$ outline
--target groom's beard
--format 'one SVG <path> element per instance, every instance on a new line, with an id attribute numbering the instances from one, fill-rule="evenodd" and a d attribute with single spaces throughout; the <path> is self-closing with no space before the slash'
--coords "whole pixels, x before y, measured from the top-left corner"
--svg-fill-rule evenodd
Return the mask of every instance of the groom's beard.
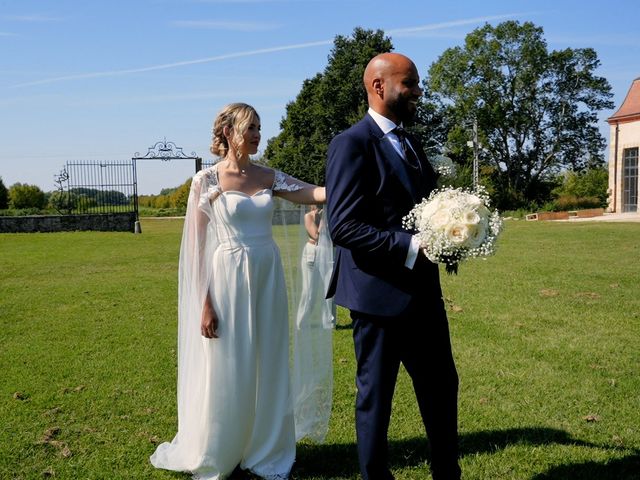
<path id="1" fill-rule="evenodd" d="M 389 107 L 403 125 L 412 123 L 415 117 L 417 109 L 414 98 L 398 97 Z"/>

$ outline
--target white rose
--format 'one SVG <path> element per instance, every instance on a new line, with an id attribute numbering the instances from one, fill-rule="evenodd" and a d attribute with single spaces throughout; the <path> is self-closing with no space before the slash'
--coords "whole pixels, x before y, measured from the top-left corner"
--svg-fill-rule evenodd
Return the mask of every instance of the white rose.
<path id="1" fill-rule="evenodd" d="M 476 211 L 472 210 L 465 210 L 467 211 L 463 211 L 461 216 L 464 223 L 470 225 L 475 225 L 479 223 L 480 221 L 480 217 Z"/>
<path id="2" fill-rule="evenodd" d="M 459 223 L 454 223 L 447 226 L 445 230 L 446 239 L 455 245 L 464 246 L 467 241 L 469 237 L 469 226 L 465 224 Z"/>
<path id="3" fill-rule="evenodd" d="M 457 201 L 452 198 L 446 198 L 441 200 L 439 204 L 439 208 L 444 210 L 451 211 L 456 208 L 459 204 L 458 201 Z"/>
<path id="4" fill-rule="evenodd" d="M 429 222 L 431 217 L 439 210 L 440 206 L 440 201 L 438 198 L 434 198 L 423 207 L 421 214 L 421 223 L 424 224 Z"/>
<path id="5" fill-rule="evenodd" d="M 481 222 L 471 225 L 467 225 L 469 236 L 465 246 L 472 248 L 476 248 L 480 246 L 483 242 L 486 235 L 486 231 L 487 227 L 486 222 Z"/>
<path id="6" fill-rule="evenodd" d="M 483 206 L 483 200 L 479 197 L 475 195 L 471 194 L 467 194 L 465 200 L 466 205 L 467 205 L 472 208 L 477 208 L 481 206 Z"/>
<path id="7" fill-rule="evenodd" d="M 449 211 L 441 209 L 436 212 L 431 216 L 430 221 L 431 226 L 434 230 L 438 231 L 442 231 L 448 226 L 451 221 L 451 216 Z"/>

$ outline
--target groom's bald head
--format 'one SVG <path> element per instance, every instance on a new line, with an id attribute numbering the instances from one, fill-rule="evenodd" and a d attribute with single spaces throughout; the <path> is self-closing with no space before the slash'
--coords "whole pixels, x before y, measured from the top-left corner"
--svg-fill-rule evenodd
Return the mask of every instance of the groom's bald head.
<path id="1" fill-rule="evenodd" d="M 422 93 L 419 84 L 419 78 L 415 64 L 406 56 L 396 53 L 383 53 L 372 58 L 365 69 L 363 80 L 367 95 L 369 107 L 397 123 L 411 119 L 415 113 L 415 104 Z"/>

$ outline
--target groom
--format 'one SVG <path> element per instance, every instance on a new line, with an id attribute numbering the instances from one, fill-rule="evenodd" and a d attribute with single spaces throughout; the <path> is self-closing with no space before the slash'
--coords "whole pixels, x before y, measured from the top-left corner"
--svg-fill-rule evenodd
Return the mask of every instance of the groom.
<path id="1" fill-rule="evenodd" d="M 362 120 L 334 138 L 329 146 L 326 177 L 328 221 L 331 235 L 336 247 L 336 257 L 328 297 L 335 296 L 335 302 L 349 309 L 352 317 L 357 369 L 356 427 L 360 467 L 364 480 L 384 480 L 393 479 L 387 464 L 387 435 L 393 395 L 400 363 L 404 365 L 412 380 L 419 408 L 431 447 L 431 468 L 434 480 L 456 480 L 461 477 L 457 457 L 457 397 L 458 379 L 452 355 L 446 314 L 442 298 L 438 267 L 429 261 L 420 250 L 418 242 L 402 225 L 402 217 L 436 186 L 436 175 L 428 161 L 419 142 L 399 127 L 413 119 L 421 92 L 416 66 L 409 58 L 394 52 L 375 56 L 366 67 L 363 79 L 370 109 Z"/>

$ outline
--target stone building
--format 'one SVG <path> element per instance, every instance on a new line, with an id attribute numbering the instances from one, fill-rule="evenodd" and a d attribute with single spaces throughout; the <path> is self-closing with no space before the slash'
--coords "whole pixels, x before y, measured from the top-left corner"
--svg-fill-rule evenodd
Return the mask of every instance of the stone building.
<path id="1" fill-rule="evenodd" d="M 640 211 L 639 182 L 640 117 L 640 77 L 634 80 L 621 107 L 607 121 L 610 126 L 609 179 L 610 196 L 609 201 L 609 211 L 619 213 Z"/>

